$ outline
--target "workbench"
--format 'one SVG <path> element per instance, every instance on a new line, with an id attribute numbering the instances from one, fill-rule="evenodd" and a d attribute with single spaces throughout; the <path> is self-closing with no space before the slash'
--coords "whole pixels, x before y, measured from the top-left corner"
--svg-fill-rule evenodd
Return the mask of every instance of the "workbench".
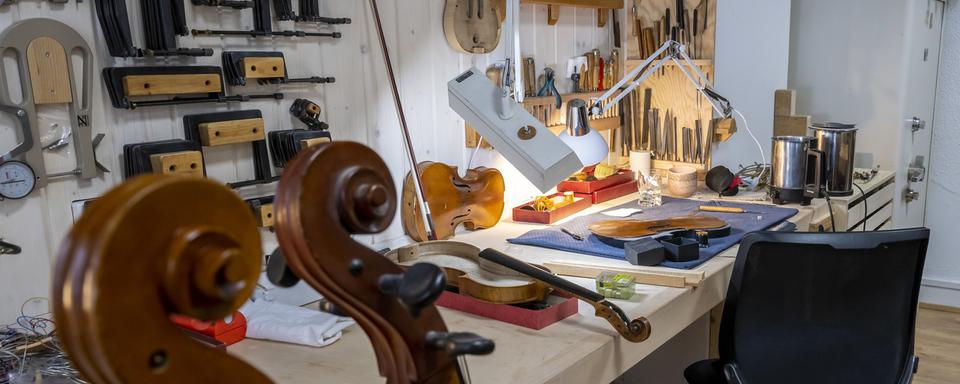
<path id="1" fill-rule="evenodd" d="M 442 308 L 440 310 L 449 330 L 472 332 L 495 341 L 496 349 L 492 355 L 467 357 L 473 383 L 611 383 L 690 326 L 699 321 L 705 334 L 708 328 L 703 319 L 724 300 L 737 249 L 736 245 L 694 270 L 704 272 L 705 277 L 698 287 L 674 288 L 639 284 L 637 293 L 630 301 L 614 300 L 631 318 L 646 316 L 652 324 L 652 336 L 642 343 L 633 343 L 622 339 L 605 320 L 594 316 L 593 307 L 580 301 L 578 314 L 538 331 Z M 228 352 L 252 364 L 278 383 L 372 383 L 385 382 L 379 375 L 372 347 L 360 328 L 355 326 L 344 331 L 342 339 L 327 347 L 317 348 L 249 339 L 229 347 Z M 541 248 L 508 244 L 505 240 L 543 226 L 518 223 L 505 219 L 494 228 L 457 234 L 453 240 L 469 243 L 481 248 L 495 248 L 532 264 L 560 260 L 614 266 L 626 266 L 627 262 Z M 802 229 L 809 228 L 815 207 L 795 207 L 800 213 L 789 219 Z M 594 213 L 634 200 L 637 196 L 629 196 L 591 207 L 574 217 Z M 582 278 L 567 278 L 580 285 L 595 290 L 595 280 Z M 706 358 L 707 344 L 698 347 Z"/>

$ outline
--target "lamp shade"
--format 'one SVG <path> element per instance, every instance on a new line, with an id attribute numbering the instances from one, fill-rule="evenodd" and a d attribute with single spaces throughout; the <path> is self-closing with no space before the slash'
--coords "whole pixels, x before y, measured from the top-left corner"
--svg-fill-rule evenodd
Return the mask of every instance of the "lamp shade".
<path id="1" fill-rule="evenodd" d="M 589 117 L 586 102 L 581 99 L 575 99 L 568 102 L 567 119 L 567 130 L 560 135 L 561 140 L 574 151 L 584 166 L 594 165 L 604 161 L 609 153 L 607 143 L 599 132 L 590 128 L 589 123 Z"/>

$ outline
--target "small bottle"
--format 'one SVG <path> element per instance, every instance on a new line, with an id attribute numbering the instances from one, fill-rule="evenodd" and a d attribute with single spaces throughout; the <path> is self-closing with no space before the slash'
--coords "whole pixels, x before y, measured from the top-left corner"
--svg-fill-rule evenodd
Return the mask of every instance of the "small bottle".
<path id="1" fill-rule="evenodd" d="M 662 205 L 662 193 L 660 185 L 654 177 L 650 176 L 643 176 L 642 173 L 638 179 L 639 200 L 638 201 L 640 208 L 648 208 L 657 207 Z"/>

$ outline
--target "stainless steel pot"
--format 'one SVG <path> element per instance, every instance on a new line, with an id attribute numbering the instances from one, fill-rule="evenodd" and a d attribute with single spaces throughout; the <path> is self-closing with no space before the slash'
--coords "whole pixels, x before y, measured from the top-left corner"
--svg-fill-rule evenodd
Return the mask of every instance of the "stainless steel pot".
<path id="1" fill-rule="evenodd" d="M 831 196 L 849 196 L 853 194 L 853 179 L 855 148 L 857 128 L 853 124 L 828 123 L 824 124 L 813 124 L 809 128 L 813 131 L 816 149 L 823 153 L 825 192 Z"/>
<path id="2" fill-rule="evenodd" d="M 811 199 L 818 197 L 819 193 L 821 163 L 821 153 L 811 148 L 812 138 L 801 136 L 779 136 L 772 139 L 773 154 L 772 158 L 771 193 L 774 203 L 780 204 L 793 203 L 809 204 Z"/>

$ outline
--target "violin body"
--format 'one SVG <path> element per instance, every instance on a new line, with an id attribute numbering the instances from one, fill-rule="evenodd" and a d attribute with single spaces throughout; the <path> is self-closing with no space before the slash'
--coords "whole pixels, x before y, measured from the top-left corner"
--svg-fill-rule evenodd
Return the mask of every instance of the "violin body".
<path id="1" fill-rule="evenodd" d="M 505 184 L 502 174 L 496 169 L 482 167 L 468 170 L 465 177 L 461 178 L 456 167 L 434 162 L 421 162 L 418 167 L 421 177 L 421 183 L 434 221 L 436 240 L 445 240 L 453 237 L 457 228 L 462 225 L 471 230 L 493 227 L 498 223 L 503 213 Z M 411 172 L 405 181 L 402 202 L 402 221 L 405 233 L 417 242 L 428 240 L 422 215 L 417 199 L 416 187 Z"/>
<path id="2" fill-rule="evenodd" d="M 470 244 L 450 241 L 433 241 L 414 244 L 387 252 L 386 257 L 405 268 L 418 263 L 431 263 L 443 268 L 446 273 L 448 285 L 457 289 L 460 294 L 495 304 L 514 304 L 545 300 L 551 291 L 550 287 L 537 280 L 486 260 L 479 258 L 480 249 Z"/>
<path id="3" fill-rule="evenodd" d="M 708 216 L 691 216 L 657 220 L 616 220 L 602 221 L 591 224 L 588 228 L 592 233 L 598 236 L 618 239 L 644 237 L 670 231 L 683 230 L 714 230 L 727 227 L 727 222 L 719 218 Z"/>
<path id="4" fill-rule="evenodd" d="M 500 1 L 496 0 L 446 0 L 444 12 L 444 32 L 451 47 L 463 53 L 484 54 L 494 51 L 498 46 L 502 29 L 503 8 L 499 5 Z"/>
<path id="5" fill-rule="evenodd" d="M 151 175 L 138 177 L 116 187 L 92 204 L 72 228 L 60 249 L 54 272 L 52 301 L 58 336 L 74 365 L 86 380 L 95 383 L 191 383 L 238 382 L 261 384 L 272 383 L 267 377 L 247 363 L 195 341 L 169 320 L 171 313 L 207 321 L 222 319 L 234 313 L 250 296 L 256 286 L 261 266 L 261 242 L 255 219 L 246 204 L 232 190 L 211 181 L 184 177 Z"/>

